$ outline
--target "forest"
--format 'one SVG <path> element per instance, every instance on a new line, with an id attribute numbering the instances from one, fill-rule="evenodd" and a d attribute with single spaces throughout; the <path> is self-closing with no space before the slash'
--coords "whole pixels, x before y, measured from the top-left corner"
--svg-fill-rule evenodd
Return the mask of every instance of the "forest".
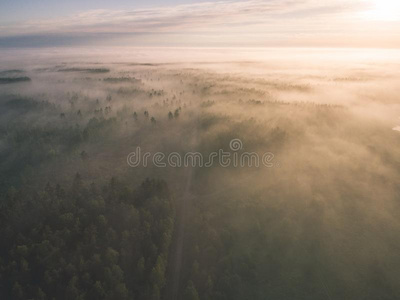
<path id="1" fill-rule="evenodd" d="M 255 61 L 226 59 L 206 62 L 202 56 L 196 61 L 178 61 L 160 56 L 160 61 L 144 60 L 145 53 L 130 58 L 109 56 L 88 59 L 90 54 L 75 53 L 71 56 L 48 54 L 37 60 L 19 58 L 1 65 L 0 76 L 0 299 L 164 299 L 168 300 L 299 299 L 337 299 L 394 300 L 400 297 L 400 165 L 399 105 L 400 81 L 399 64 L 389 56 L 380 60 L 361 57 L 331 62 L 324 59 L 278 56 Z M 207 157 L 214 151 L 232 152 L 231 140 L 239 140 L 242 146 L 235 153 L 272 154 L 271 167 L 235 166 L 222 167 L 217 157 L 211 167 L 187 166 L 157 166 L 152 163 L 132 167 L 126 159 L 139 146 L 143 152 L 183 155 L 196 152 Z"/>
<path id="2" fill-rule="evenodd" d="M 2 299 L 158 299 L 165 284 L 165 272 L 175 213 L 170 193 L 164 181 L 146 180 L 135 190 L 119 182 L 114 177 L 106 186 L 98 187 L 94 184 L 85 187 L 79 174 L 73 179 L 71 187 L 64 189 L 61 185 L 54 186 L 47 184 L 43 190 L 30 194 L 23 190 L 10 189 L 2 203 L 1 236 L 2 241 L 1 284 Z"/>

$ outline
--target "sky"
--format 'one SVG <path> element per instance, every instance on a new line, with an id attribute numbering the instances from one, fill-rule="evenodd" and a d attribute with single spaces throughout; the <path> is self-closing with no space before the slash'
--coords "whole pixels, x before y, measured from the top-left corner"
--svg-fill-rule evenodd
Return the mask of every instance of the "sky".
<path id="1" fill-rule="evenodd" d="M 126 0 L 72 0 L 66 1 L 42 0 L 0 0 L 0 47 L 106 46 L 131 46 L 236 47 L 353 47 L 378 48 L 400 48 L 400 1 L 396 0 L 251 0 L 247 1 L 149 0 L 130 1 Z"/>

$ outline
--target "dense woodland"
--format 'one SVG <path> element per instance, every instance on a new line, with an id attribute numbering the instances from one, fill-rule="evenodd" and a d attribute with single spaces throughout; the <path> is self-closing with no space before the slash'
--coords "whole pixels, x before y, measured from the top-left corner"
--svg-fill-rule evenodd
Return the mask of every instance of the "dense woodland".
<path id="1" fill-rule="evenodd" d="M 1 289 L 1 299 L 158 299 L 165 284 L 165 274 L 169 248 L 173 231 L 175 212 L 170 192 L 163 181 L 147 180 L 136 189 L 112 179 L 109 184 L 99 187 L 94 184 L 87 186 L 83 184 L 81 177 L 77 174 L 69 187 L 46 185 L 44 190 L 29 194 L 22 190 L 10 189 L 1 206 Z"/>
<path id="2" fill-rule="evenodd" d="M 334 67 L 317 74 L 306 67 L 300 72 L 291 74 L 283 67 L 270 72 L 251 63 L 209 64 L 158 64 L 142 63 L 110 64 L 70 63 L 51 64 L 37 63 L 0 72 L 0 140 L 0 299 L 180 299 L 184 300 L 281 299 L 369 299 L 394 300 L 400 298 L 400 204 L 400 140 L 398 132 L 391 130 L 397 106 L 394 96 L 376 88 L 375 69 L 349 67 L 339 75 Z M 209 168 L 157 168 L 151 165 L 134 168 L 127 165 L 127 155 L 139 146 L 145 151 L 166 153 L 198 151 L 206 156 L 219 148 L 228 151 L 231 139 L 241 139 L 245 151 L 258 153 L 271 152 L 275 154 L 272 168 L 223 168 L 217 163 Z M 395 90 L 397 70 L 384 69 Z M 347 101 L 335 94 L 339 87 Z"/>

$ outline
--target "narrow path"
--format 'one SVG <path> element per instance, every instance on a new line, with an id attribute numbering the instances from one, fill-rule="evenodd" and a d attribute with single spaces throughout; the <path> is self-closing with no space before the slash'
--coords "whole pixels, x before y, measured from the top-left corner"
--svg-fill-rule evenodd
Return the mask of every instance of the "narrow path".
<path id="1" fill-rule="evenodd" d="M 201 195 L 194 195 L 191 191 L 194 173 L 194 167 L 187 167 L 185 174 L 186 181 L 184 190 L 182 195 L 177 202 L 178 207 L 175 227 L 172 242 L 169 253 L 168 264 L 166 275 L 167 279 L 165 289 L 163 295 L 163 300 L 179 300 L 179 292 L 181 289 L 181 283 L 182 267 L 184 263 L 184 251 L 186 227 L 189 221 L 188 218 L 188 212 L 190 211 L 190 207 L 194 199 L 198 200 L 205 197 L 214 197 L 236 189 L 240 190 L 242 186 L 248 185 L 247 182 L 240 184 L 235 183 L 235 185 L 229 186 L 217 191 Z"/>
<path id="2" fill-rule="evenodd" d="M 193 167 L 188 167 L 186 171 L 186 176 L 187 180 L 185 186 L 184 193 L 177 202 L 180 207 L 178 208 L 173 239 L 168 262 L 167 273 L 167 280 L 163 300 L 177 300 L 179 296 L 183 258 L 185 234 L 185 229 L 187 222 L 188 207 L 193 196 L 192 196 L 190 192 L 193 174 Z"/>

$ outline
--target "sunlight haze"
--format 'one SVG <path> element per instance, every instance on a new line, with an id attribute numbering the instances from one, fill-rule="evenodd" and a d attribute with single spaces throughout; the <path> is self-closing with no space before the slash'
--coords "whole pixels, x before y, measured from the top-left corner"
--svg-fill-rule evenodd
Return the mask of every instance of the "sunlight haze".
<path id="1" fill-rule="evenodd" d="M 0 300 L 400 300 L 400 2 L 393 0 L 171 0 L 105 1 L 0 0 Z"/>
<path id="2" fill-rule="evenodd" d="M 199 2 L 190 1 L 146 2 L 114 1 L 112 5 L 104 1 L 96 2 L 85 0 L 57 4 L 47 1 L 31 1 L 27 3 L 20 1 L 7 1 L 0 3 L 0 13 L 3 17 L 0 23 L 0 47 L 25 46 L 63 46 L 67 44 L 82 45 L 101 45 L 105 46 L 118 45 L 143 46 L 232 46 L 247 47 L 251 46 L 350 47 L 394 48 L 400 46 L 400 22 L 398 1 L 392 0 L 302 0 L 298 1 L 282 0 L 219 1 Z M 21 12 L 12 17 L 20 8 Z"/>

